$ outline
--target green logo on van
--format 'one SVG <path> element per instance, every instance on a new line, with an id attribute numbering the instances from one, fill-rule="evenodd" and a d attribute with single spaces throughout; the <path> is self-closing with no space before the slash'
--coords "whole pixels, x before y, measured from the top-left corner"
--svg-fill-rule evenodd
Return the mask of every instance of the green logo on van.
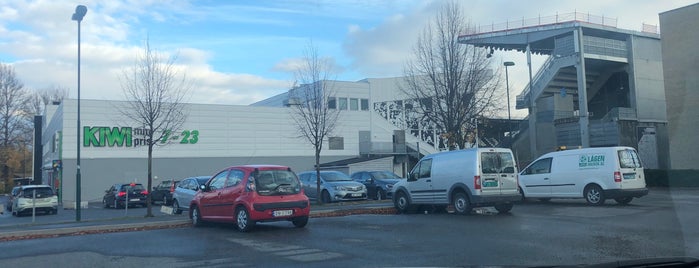
<path id="1" fill-rule="evenodd" d="M 602 166 L 604 165 L 605 157 L 604 155 L 581 155 L 580 158 L 579 163 L 579 167 L 582 168 L 592 168 Z"/>

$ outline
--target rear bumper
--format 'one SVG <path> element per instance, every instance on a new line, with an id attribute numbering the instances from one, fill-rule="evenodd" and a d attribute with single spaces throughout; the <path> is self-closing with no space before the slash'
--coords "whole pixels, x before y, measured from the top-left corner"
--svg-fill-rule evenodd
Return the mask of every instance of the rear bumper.
<path id="1" fill-rule="evenodd" d="M 497 204 L 504 203 L 520 201 L 522 196 L 518 194 L 510 194 L 508 195 L 500 195 L 482 196 L 484 195 L 474 196 L 472 195 L 470 198 L 471 205 L 475 207 L 489 206 L 493 206 Z"/>
<path id="2" fill-rule="evenodd" d="M 614 198 L 633 197 L 638 198 L 647 195 L 649 191 L 647 188 L 640 188 L 636 189 L 616 189 L 604 190 L 604 193 L 605 197 L 610 198 Z"/>
<path id="3" fill-rule="evenodd" d="M 301 201 L 282 202 L 272 203 L 257 203 L 253 204 L 253 210 L 249 211 L 251 219 L 257 221 L 275 221 L 288 220 L 293 219 L 299 217 L 308 217 L 310 214 L 310 204 L 308 200 L 303 200 Z M 292 211 L 291 215 L 279 216 L 274 216 L 274 211 L 286 211 L 288 210 Z"/>

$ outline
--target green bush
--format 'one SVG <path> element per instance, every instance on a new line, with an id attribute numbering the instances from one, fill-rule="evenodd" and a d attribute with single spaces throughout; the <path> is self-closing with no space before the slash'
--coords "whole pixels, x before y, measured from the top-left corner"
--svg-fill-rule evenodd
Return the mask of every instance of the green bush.
<path id="1" fill-rule="evenodd" d="M 671 170 L 649 169 L 645 169 L 645 177 L 646 183 L 648 187 L 699 187 L 699 170 Z"/>

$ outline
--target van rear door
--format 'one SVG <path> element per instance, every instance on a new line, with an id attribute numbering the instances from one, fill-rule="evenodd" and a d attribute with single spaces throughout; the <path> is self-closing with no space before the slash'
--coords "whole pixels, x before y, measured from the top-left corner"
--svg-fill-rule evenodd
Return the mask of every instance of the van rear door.
<path id="1" fill-rule="evenodd" d="M 518 194 L 516 172 L 516 168 L 514 164 L 514 159 L 512 153 L 508 150 L 484 149 L 480 155 L 480 164 L 481 170 L 480 174 L 482 194 L 487 195 L 498 194 Z"/>
<path id="2" fill-rule="evenodd" d="M 636 151 L 632 148 L 625 148 L 617 150 L 618 160 L 621 178 L 621 189 L 635 189 L 642 188 L 646 187 L 646 183 L 644 177 L 644 171 L 638 155 Z"/>

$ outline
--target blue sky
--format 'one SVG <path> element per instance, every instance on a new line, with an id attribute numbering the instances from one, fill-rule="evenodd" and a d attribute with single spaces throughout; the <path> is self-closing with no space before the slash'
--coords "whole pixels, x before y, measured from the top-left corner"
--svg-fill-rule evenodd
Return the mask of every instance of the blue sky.
<path id="1" fill-rule="evenodd" d="M 334 0 L 224 1 L 147 0 L 105 1 L 0 0 L 0 62 L 13 65 L 18 76 L 28 88 L 42 90 L 54 86 L 68 87 L 70 97 L 76 97 L 77 26 L 70 18 L 77 4 L 88 6 L 88 11 L 82 23 L 82 73 L 81 96 L 90 99 L 123 99 L 118 78 L 124 69 L 131 66 L 147 38 L 152 47 L 167 56 L 176 55 L 178 67 L 195 85 L 189 102 L 245 105 L 286 91 L 293 83 L 292 70 L 310 39 L 322 55 L 333 60 L 338 70 L 337 79 L 354 81 L 368 77 L 382 77 L 399 76 L 417 35 L 443 1 L 415 0 Z M 641 30 L 641 23 L 658 24 L 658 13 L 690 4 L 694 1 L 618 0 L 565 1 L 542 0 L 535 1 L 473 0 L 460 1 L 473 26 L 576 11 L 616 18 L 621 29 Z M 523 54 L 502 53 L 496 56 L 499 61 L 514 61 L 517 65 L 510 68 L 512 99 L 526 84 L 526 63 Z"/>

